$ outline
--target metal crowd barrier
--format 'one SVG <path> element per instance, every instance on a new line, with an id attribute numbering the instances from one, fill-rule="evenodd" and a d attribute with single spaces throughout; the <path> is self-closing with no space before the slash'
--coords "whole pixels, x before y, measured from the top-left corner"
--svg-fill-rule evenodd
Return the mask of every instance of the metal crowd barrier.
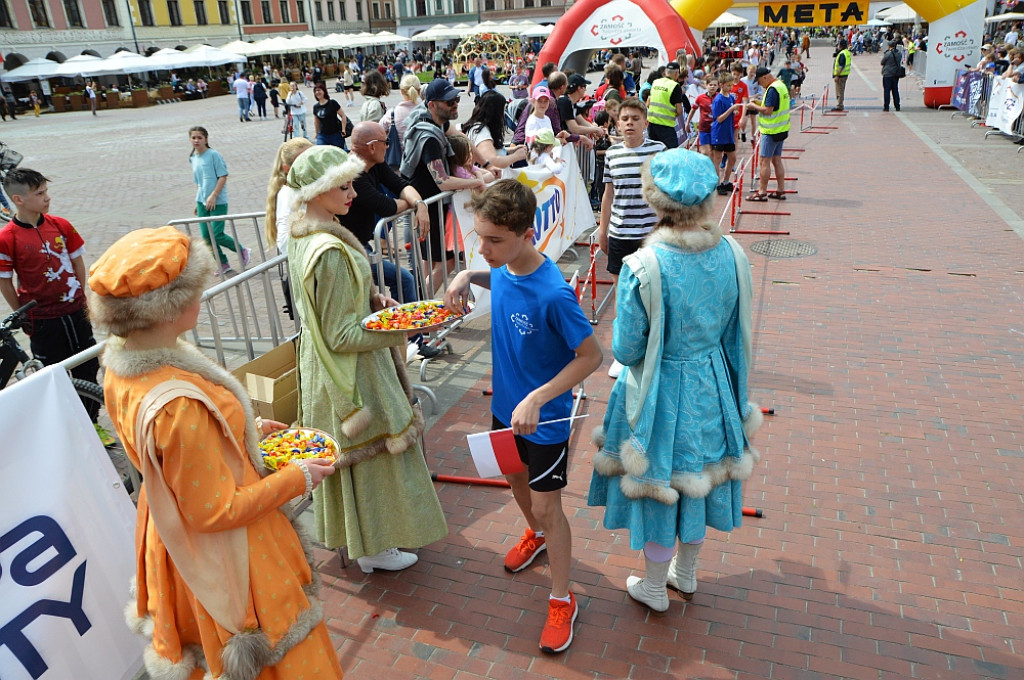
<path id="1" fill-rule="evenodd" d="M 403 269 L 413 275 L 416 300 L 443 299 L 444 292 L 454 276 L 465 268 L 465 259 L 457 230 L 452 235 L 454 257 L 449 268 L 443 257 L 441 262 L 434 262 L 431 254 L 434 238 L 440 239 L 443 254 L 449 231 L 454 229 L 454 193 L 443 192 L 425 200 L 428 211 L 437 216 L 440 226 L 439 235 L 428 234 L 424 241 L 419 241 L 415 234 L 416 227 L 414 210 L 408 210 L 390 217 L 380 219 L 376 224 L 369 254 L 371 265 L 376 271 L 379 288 L 385 292 L 385 262 L 395 268 L 397 281 L 401 281 L 400 273 Z M 454 352 L 446 337 L 462 325 L 463 321 L 459 320 L 433 333 L 424 341 L 427 345 L 449 353 Z M 386 290 L 391 297 L 403 303 L 409 301 L 403 286 L 399 285 L 396 290 Z M 426 371 L 431 359 L 425 357 L 420 364 L 420 381 L 427 382 Z"/>
<path id="2" fill-rule="evenodd" d="M 225 346 L 235 349 L 243 348 L 250 360 L 255 357 L 257 347 L 266 350 L 278 345 L 287 337 L 297 334 L 299 328 L 297 319 L 292 320 L 284 309 L 287 301 L 278 297 L 284 294 L 279 282 L 285 279 L 286 259 L 285 255 L 271 256 L 263 239 L 263 221 L 266 212 L 250 212 L 215 217 L 177 219 L 167 223 L 181 229 L 191 236 L 197 233 L 201 224 L 217 221 L 225 221 L 225 231 L 240 247 L 239 253 L 228 251 L 228 261 L 239 274 L 218 273 L 221 282 L 203 294 L 208 316 L 207 323 L 201 322 L 193 332 L 193 340 L 200 347 L 215 347 L 219 363 L 225 364 Z M 251 253 L 248 265 L 243 263 L 241 250 L 243 246 L 249 248 Z M 230 323 L 230 331 L 222 332 L 220 327 Z"/>

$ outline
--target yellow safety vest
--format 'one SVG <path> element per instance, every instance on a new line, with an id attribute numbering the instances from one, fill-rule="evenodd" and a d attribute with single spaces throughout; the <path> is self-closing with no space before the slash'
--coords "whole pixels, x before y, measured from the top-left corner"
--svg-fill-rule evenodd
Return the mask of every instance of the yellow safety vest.
<path id="1" fill-rule="evenodd" d="M 790 98 L 788 88 L 781 80 L 777 79 L 771 83 L 767 89 L 775 89 L 779 97 L 779 105 L 771 115 L 758 114 L 758 128 L 761 134 L 767 135 L 778 134 L 790 130 Z"/>
<path id="2" fill-rule="evenodd" d="M 676 107 L 671 102 L 671 95 L 675 88 L 681 86 L 675 81 L 668 78 L 661 78 L 653 82 L 650 93 L 648 107 L 648 123 L 670 127 L 674 127 L 676 122 Z"/>
<path id="3" fill-rule="evenodd" d="M 833 73 L 834 76 L 848 76 L 851 71 L 852 63 L 852 54 L 848 49 L 844 49 L 837 54 L 834 64 Z M 839 66 L 839 56 L 845 56 L 845 64 L 841 69 Z"/>

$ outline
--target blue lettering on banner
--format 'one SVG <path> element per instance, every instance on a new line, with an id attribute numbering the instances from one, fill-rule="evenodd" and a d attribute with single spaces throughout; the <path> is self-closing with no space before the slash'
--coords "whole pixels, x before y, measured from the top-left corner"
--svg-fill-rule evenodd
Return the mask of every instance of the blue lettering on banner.
<path id="1" fill-rule="evenodd" d="M 17 554 L 11 562 L 9 577 L 21 587 L 35 587 L 43 584 L 74 558 L 77 553 L 66 534 L 54 519 L 40 515 L 26 520 L 0 537 L 0 554 L 31 535 L 38 533 L 41 537 Z M 43 658 L 23 631 L 37 619 L 46 616 L 70 619 L 81 637 L 92 627 L 82 605 L 85 590 L 86 562 L 83 562 L 74 573 L 70 597 L 67 602 L 44 598 L 39 600 L 0 627 L 0 649 L 6 645 L 34 680 L 40 678 L 48 668 Z M 57 553 L 32 571 L 31 563 L 51 550 Z M 5 575 L 0 570 L 0 585 Z"/>

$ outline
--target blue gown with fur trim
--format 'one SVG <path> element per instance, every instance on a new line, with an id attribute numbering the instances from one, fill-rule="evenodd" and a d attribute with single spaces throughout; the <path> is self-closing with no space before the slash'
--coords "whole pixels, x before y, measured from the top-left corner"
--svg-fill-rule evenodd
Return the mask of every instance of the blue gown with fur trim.
<path id="1" fill-rule="evenodd" d="M 588 505 L 606 507 L 604 526 L 609 529 L 629 529 L 632 549 L 639 550 L 650 541 L 669 547 L 705 537 L 706 526 L 727 532 L 741 524 L 742 482 L 750 475 L 758 454 L 748 448 L 744 419 L 755 428 L 761 411 L 747 402 L 747 365 L 741 333 L 738 277 L 750 277 L 748 262 L 739 263 L 730 245 L 715 232 L 672 234 L 673 230 L 659 229 L 650 238 L 661 272 L 662 345 L 654 381 L 634 427 L 629 426 L 626 408 L 627 371 L 623 371 L 611 392 L 602 432 L 596 434 L 602 448 L 595 456 Z M 627 367 L 648 359 L 649 318 L 641 300 L 639 278 L 627 265 L 621 271 L 612 347 L 615 358 Z"/>

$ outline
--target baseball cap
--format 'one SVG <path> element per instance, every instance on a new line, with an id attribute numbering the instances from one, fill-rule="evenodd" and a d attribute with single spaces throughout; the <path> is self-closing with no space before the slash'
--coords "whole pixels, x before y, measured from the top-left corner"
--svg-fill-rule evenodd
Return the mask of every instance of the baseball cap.
<path id="1" fill-rule="evenodd" d="M 572 89 L 583 87 L 592 83 L 588 80 L 582 75 L 580 74 L 573 74 L 568 80 L 568 87 Z"/>
<path id="2" fill-rule="evenodd" d="M 763 67 L 759 67 L 755 72 L 755 79 L 759 79 L 764 76 L 772 74 L 771 73 L 770 69 Z"/>
<path id="3" fill-rule="evenodd" d="M 429 83 L 425 91 L 424 96 L 425 101 L 429 102 L 434 101 L 449 101 L 460 95 L 459 91 L 446 79 L 439 78 L 434 80 Z"/>
<path id="4" fill-rule="evenodd" d="M 678 62 L 673 61 L 667 63 L 665 69 L 667 71 L 680 71 L 680 66 Z"/>
<path id="5" fill-rule="evenodd" d="M 543 97 L 550 99 L 551 95 L 550 90 L 546 87 L 542 85 L 538 85 L 532 90 L 531 98 L 536 100 Z"/>

